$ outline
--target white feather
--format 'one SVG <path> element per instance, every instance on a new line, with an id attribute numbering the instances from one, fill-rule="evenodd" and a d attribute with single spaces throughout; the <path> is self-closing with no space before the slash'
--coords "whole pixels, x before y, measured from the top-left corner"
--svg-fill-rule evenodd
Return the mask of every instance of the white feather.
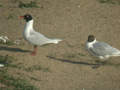
<path id="1" fill-rule="evenodd" d="M 0 64 L 0 67 L 4 67 L 4 65 L 2 64 Z"/>
<path id="2" fill-rule="evenodd" d="M 26 40 L 30 43 L 34 45 L 42 45 L 50 43 L 58 44 L 57 43 L 63 40 L 59 39 L 54 39 L 48 38 L 42 34 L 38 32 L 35 31 L 33 27 L 33 20 L 32 20 L 28 22 L 27 22 L 25 26 L 25 28 L 23 34 L 23 35 L 25 39 Z"/>
<path id="3" fill-rule="evenodd" d="M 88 42 L 86 43 L 86 47 L 90 54 L 91 54 L 101 59 L 106 59 L 112 56 L 120 56 L 120 50 L 117 49 L 113 47 L 106 43 L 102 42 L 96 41 L 96 39 L 92 42 Z"/>

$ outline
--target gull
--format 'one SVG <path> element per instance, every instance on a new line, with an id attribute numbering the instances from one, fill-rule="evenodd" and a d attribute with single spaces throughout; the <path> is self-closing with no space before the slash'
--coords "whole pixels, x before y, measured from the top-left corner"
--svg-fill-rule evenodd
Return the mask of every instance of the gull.
<path id="1" fill-rule="evenodd" d="M 33 19 L 31 15 L 29 14 L 25 14 L 24 16 L 20 16 L 20 18 L 23 18 L 26 22 L 23 34 L 25 40 L 32 44 L 34 47 L 34 49 L 32 53 L 33 56 L 36 55 L 37 50 L 37 46 L 40 46 L 51 43 L 57 44 L 61 41 L 63 40 L 59 39 L 53 38 L 55 39 L 49 38 L 40 33 L 35 31 L 33 27 L 34 20 Z"/>
<path id="2" fill-rule="evenodd" d="M 120 56 L 120 50 L 119 50 L 104 42 L 97 41 L 95 37 L 93 36 L 95 35 L 89 35 L 88 38 L 86 45 L 86 47 L 89 53 L 93 55 L 94 56 L 98 57 L 100 59 L 108 59 L 109 57 L 116 56 Z"/>

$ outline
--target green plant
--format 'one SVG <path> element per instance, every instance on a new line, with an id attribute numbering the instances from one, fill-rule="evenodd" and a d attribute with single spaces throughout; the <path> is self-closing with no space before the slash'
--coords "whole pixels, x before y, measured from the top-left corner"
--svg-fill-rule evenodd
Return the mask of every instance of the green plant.
<path id="1" fill-rule="evenodd" d="M 37 81 L 42 81 L 37 78 L 33 77 L 28 77 L 32 80 Z"/>
<path id="2" fill-rule="evenodd" d="M 28 2 L 30 3 L 25 3 L 21 1 L 21 3 L 20 1 L 18 7 L 21 8 L 34 8 L 32 7 L 37 8 L 38 8 L 38 6 L 36 2 L 34 1 Z"/>
<path id="3" fill-rule="evenodd" d="M 12 62 L 13 58 L 14 57 L 6 55 L 4 56 L 0 55 L 0 63 L 4 64 L 8 64 Z"/>
<path id="4" fill-rule="evenodd" d="M 11 3 L 16 3 L 20 1 L 21 0 L 10 0 L 13 2 Z"/>
<path id="5" fill-rule="evenodd" d="M 114 4 L 119 4 L 120 1 L 118 0 L 119 1 L 111 0 L 97 0 L 101 3 L 105 3 Z"/>
<path id="6" fill-rule="evenodd" d="M 35 70 L 41 70 L 42 69 L 41 66 L 34 65 L 31 67 L 29 67 L 25 69 L 26 71 L 31 72 Z"/>
<path id="7" fill-rule="evenodd" d="M 11 46 L 11 45 L 15 45 L 14 42 L 10 41 L 7 41 L 6 43 L 2 41 L 0 41 L 0 44 Z"/>
<path id="8" fill-rule="evenodd" d="M 82 53 L 78 53 L 79 56 L 86 56 L 86 55 Z"/>
<path id="9" fill-rule="evenodd" d="M 25 71 L 32 72 L 35 70 L 41 70 L 45 72 L 48 72 L 49 70 L 49 68 L 44 68 L 38 65 L 33 65 L 33 66 L 26 68 Z"/>
<path id="10" fill-rule="evenodd" d="M 11 67 L 17 69 L 21 69 L 19 66 L 19 64 L 13 64 L 13 60 L 15 60 L 14 57 L 7 55 L 4 56 L 0 55 L 0 65 L 1 63 L 6 65 L 5 66 L 4 68 L 0 68 L 0 83 L 4 85 L 4 87 L 1 87 L 0 85 L 0 90 L 38 90 L 38 89 L 25 80 L 14 77 L 9 74 L 8 73 L 8 69 Z"/>
<path id="11" fill-rule="evenodd" d="M 76 54 L 72 53 L 65 53 L 63 56 L 63 57 L 68 58 L 75 58 L 76 56 Z"/>
<path id="12" fill-rule="evenodd" d="M 46 72 L 50 72 L 50 69 L 48 68 L 43 68 L 43 71 Z"/>
<path id="13" fill-rule="evenodd" d="M 0 83 L 4 84 L 6 87 L 11 87 L 12 89 L 13 90 L 39 90 L 37 88 L 33 86 L 28 82 L 22 79 L 16 78 L 12 76 L 11 77 L 8 73 L 7 75 L 7 71 L 6 73 L 1 73 L 0 71 Z"/>
<path id="14" fill-rule="evenodd" d="M 2 7 L 4 6 L 0 4 L 0 7 Z"/>
<path id="15" fill-rule="evenodd" d="M 20 69 L 21 69 L 23 68 L 18 65 L 20 64 L 15 64 L 11 63 L 16 59 L 14 57 L 7 55 L 4 56 L 0 55 L 0 64 L 4 64 L 6 68 L 7 67 L 10 67 Z"/>
<path id="16" fill-rule="evenodd" d="M 8 19 L 13 19 L 15 17 L 11 14 L 9 14 L 7 18 Z"/>

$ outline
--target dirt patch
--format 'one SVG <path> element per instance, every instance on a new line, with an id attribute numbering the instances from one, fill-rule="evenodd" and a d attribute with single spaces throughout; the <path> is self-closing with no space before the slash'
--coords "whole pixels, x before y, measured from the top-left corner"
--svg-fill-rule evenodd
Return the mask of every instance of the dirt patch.
<path id="1" fill-rule="evenodd" d="M 119 49 L 120 49 L 120 34 L 119 36 L 120 30 L 120 11 L 119 13 L 120 8 L 119 1 L 109 0 L 104 1 L 98 0 L 51 0 L 53 1 L 47 0 L 39 0 L 34 3 L 29 0 L 22 0 L 22 5 L 20 6 L 21 0 L 4 0 L 0 2 L 0 30 L 1 34 L 0 35 L 4 35 L 9 36 L 10 40 L 14 40 L 21 39 L 22 45 L 14 45 L 8 46 L 4 45 L 0 45 L 0 55 L 5 56 L 7 55 L 13 57 L 12 64 L 0 69 L 0 72 L 7 70 L 7 73 L 14 78 L 16 78 L 12 80 L 25 80 L 25 84 L 27 82 L 32 89 L 27 88 L 23 86 L 22 90 L 81 90 L 120 90 L 120 80 L 119 76 L 120 76 L 119 68 L 120 58 L 111 58 L 108 64 L 101 66 L 97 68 L 93 68 L 96 63 L 96 58 L 92 57 L 85 49 L 85 43 L 89 34 L 95 35 L 98 40 L 106 42 Z M 25 22 L 18 17 L 25 14 L 28 13 L 32 15 L 34 19 L 34 27 L 36 31 L 40 32 L 48 37 L 54 38 L 60 38 L 64 40 L 57 45 L 51 44 L 43 47 L 39 47 L 38 54 L 34 57 L 29 54 L 32 49 L 32 45 L 23 40 L 22 32 L 23 32 Z M 13 89 L 15 88 L 17 90 L 17 86 L 10 84 L 10 85 L 0 82 L 0 88 L 4 87 Z M 17 85 L 21 85 L 20 83 Z M 5 80 L 6 79 L 0 79 Z"/>

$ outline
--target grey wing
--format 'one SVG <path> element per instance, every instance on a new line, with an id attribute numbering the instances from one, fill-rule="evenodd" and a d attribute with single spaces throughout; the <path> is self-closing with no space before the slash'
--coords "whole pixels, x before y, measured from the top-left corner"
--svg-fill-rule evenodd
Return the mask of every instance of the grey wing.
<path id="1" fill-rule="evenodd" d="M 114 48 L 108 44 L 103 42 L 98 42 L 94 44 L 93 47 L 94 48 L 89 49 L 93 52 L 92 53 L 98 56 L 112 55 L 117 53 L 120 52 L 118 49 Z"/>
<path id="2" fill-rule="evenodd" d="M 50 40 L 50 39 L 46 37 L 40 33 L 36 32 L 32 32 L 31 31 L 30 36 L 28 39 L 29 42 L 35 45 L 42 45 L 46 43 L 46 42 Z"/>

